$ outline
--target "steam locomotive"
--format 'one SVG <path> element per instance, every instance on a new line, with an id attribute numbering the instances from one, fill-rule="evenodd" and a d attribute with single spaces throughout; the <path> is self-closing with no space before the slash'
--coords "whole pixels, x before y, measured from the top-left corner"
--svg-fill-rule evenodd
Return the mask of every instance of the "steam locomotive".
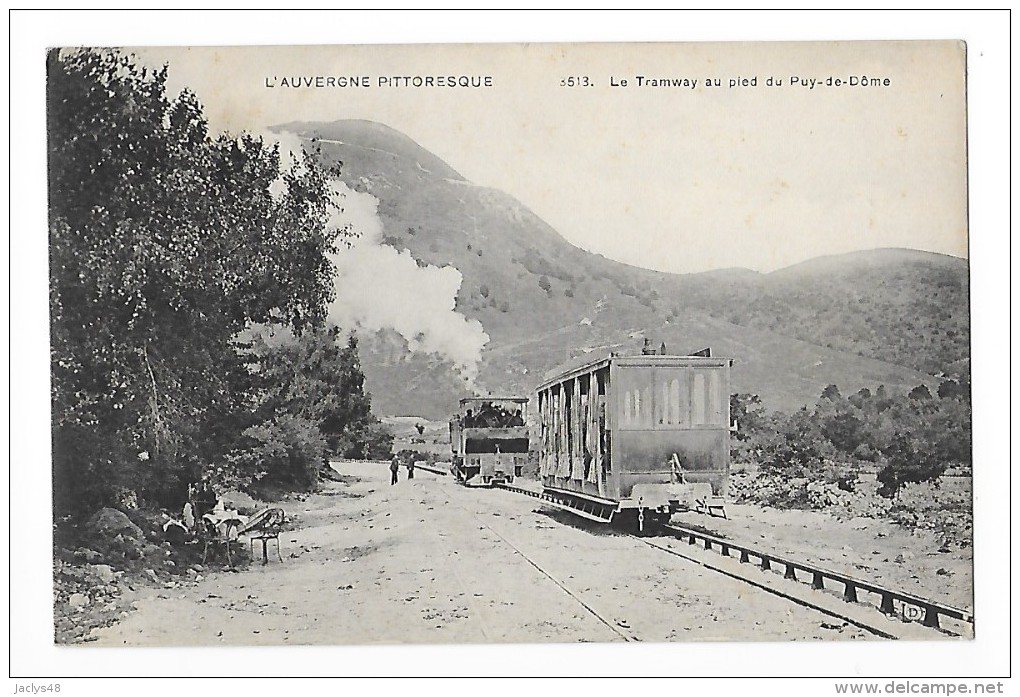
<path id="1" fill-rule="evenodd" d="M 450 437 L 452 456 L 451 473 L 462 484 L 487 486 L 497 483 L 511 483 L 521 470 L 527 459 L 529 448 L 529 434 L 527 426 L 527 397 L 477 397 L 461 399 L 458 412 L 450 419 Z"/>

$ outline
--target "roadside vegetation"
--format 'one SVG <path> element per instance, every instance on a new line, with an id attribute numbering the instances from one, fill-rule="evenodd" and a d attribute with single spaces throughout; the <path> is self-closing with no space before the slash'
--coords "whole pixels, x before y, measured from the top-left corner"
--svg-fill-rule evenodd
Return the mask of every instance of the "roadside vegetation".
<path id="1" fill-rule="evenodd" d="M 157 583 L 162 573 L 199 574 L 172 544 L 160 524 L 182 509 L 192 484 L 271 498 L 313 489 L 329 455 L 388 457 L 392 438 L 373 415 L 358 358 L 357 340 L 324 321 L 334 292 L 329 254 L 357 231 L 330 227 L 334 202 L 329 184 L 339 173 L 319 166 L 313 154 L 291 155 L 251 134 L 212 134 L 194 94 L 167 95 L 167 69 L 150 70 L 118 50 L 54 50 L 49 54 L 47 88 L 54 538 L 57 612 L 108 604 L 124 571 Z"/>
<path id="2" fill-rule="evenodd" d="M 932 530 L 949 545 L 969 546 L 972 533 L 971 492 L 971 412 L 969 383 L 944 379 L 935 395 L 924 385 L 903 394 L 892 394 L 882 385 L 873 390 L 865 388 L 845 398 L 834 384 L 826 388 L 813 408 L 805 407 L 792 414 L 766 412 L 756 395 L 740 394 L 731 395 L 731 415 L 738 425 L 731 452 L 733 464 L 730 493 L 735 500 L 773 507 L 822 510 L 846 517 L 886 518 L 912 529 Z"/>

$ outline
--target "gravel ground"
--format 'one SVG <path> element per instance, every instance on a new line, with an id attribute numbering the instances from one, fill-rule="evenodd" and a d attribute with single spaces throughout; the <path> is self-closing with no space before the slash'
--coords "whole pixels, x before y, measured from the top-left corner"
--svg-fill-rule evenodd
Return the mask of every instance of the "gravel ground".
<path id="1" fill-rule="evenodd" d="M 271 554 L 268 566 L 254 565 L 240 573 L 214 572 L 193 585 L 171 590 L 147 590 L 134 599 L 135 612 L 112 626 L 94 630 L 91 646 L 142 645 L 233 645 L 562 642 L 862 639 L 869 636 L 855 627 L 649 547 L 632 537 L 542 506 L 538 501 L 496 490 L 463 489 L 448 478 L 425 473 L 390 488 L 385 464 L 347 462 L 336 465 L 347 483 L 329 482 L 323 492 L 285 505 L 295 524 L 283 537 L 283 564 Z"/>

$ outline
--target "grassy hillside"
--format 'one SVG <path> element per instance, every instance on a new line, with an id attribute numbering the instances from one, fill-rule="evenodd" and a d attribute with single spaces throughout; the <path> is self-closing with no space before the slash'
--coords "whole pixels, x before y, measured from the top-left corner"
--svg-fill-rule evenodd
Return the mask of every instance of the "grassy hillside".
<path id="1" fill-rule="evenodd" d="M 376 196 L 386 244 L 409 251 L 422 264 L 455 266 L 464 276 L 455 309 L 482 324 L 491 339 L 483 352 L 479 386 L 494 392 L 530 392 L 547 369 L 583 352 L 608 345 L 622 351 L 637 351 L 644 335 L 678 353 L 711 346 L 716 354 L 735 357 L 734 390 L 758 393 L 769 407 L 791 409 L 815 401 L 826 384 L 837 384 L 844 393 L 883 383 L 893 389 L 939 383 L 932 375 L 968 371 L 969 338 L 966 260 L 909 250 L 882 250 L 818 259 L 766 275 L 738 268 L 682 275 L 649 271 L 613 261 L 574 247 L 510 195 L 466 182 L 456 171 L 400 133 L 368 121 L 341 121 L 328 124 L 288 124 L 285 129 L 318 143 L 323 159 L 342 162 L 343 178 L 350 188 Z M 363 365 L 377 412 L 439 418 L 451 411 L 464 389 L 447 365 L 437 358 L 408 354 L 399 334 L 383 332 L 362 339 Z"/>

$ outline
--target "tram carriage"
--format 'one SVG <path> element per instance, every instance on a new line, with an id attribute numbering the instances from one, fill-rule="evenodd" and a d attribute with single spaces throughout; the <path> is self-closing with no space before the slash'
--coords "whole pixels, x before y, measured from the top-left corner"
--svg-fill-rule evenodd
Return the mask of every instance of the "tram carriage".
<path id="1" fill-rule="evenodd" d="M 477 397 L 460 399 L 460 409 L 450 422 L 452 461 L 451 470 L 456 479 L 464 484 L 488 486 L 495 483 L 512 483 L 515 476 L 519 475 L 527 460 L 529 447 L 529 433 L 527 425 L 527 397 Z"/>
<path id="2" fill-rule="evenodd" d="M 674 511 L 694 503 L 696 496 L 717 501 L 725 495 L 729 469 L 730 426 L 729 401 L 731 359 L 712 357 L 708 348 L 695 355 L 665 355 L 664 345 L 659 353 L 651 351 L 647 349 L 639 356 L 608 355 L 582 358 L 580 363 L 558 369 L 538 387 L 540 470 L 546 495 L 556 503 L 590 519 L 607 522 L 620 517 L 635 517 L 641 528 L 650 523 L 666 521 Z"/>

